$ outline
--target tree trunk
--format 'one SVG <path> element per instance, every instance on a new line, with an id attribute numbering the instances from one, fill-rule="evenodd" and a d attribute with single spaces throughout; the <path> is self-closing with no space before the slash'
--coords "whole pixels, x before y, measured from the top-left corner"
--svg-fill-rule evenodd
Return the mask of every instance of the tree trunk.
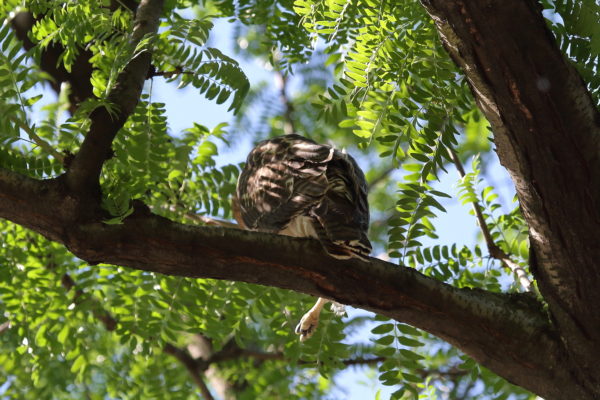
<path id="1" fill-rule="evenodd" d="M 600 398 L 600 368 L 597 361 L 600 355 L 600 313 L 596 310 L 600 300 L 600 283 L 598 234 L 600 230 L 600 115 L 582 79 L 559 49 L 541 14 L 541 6 L 534 0 L 497 0 L 475 1 L 421 0 L 434 20 L 446 49 L 466 75 L 478 104 L 490 121 L 499 158 L 513 179 L 523 212 L 530 229 L 532 270 L 545 300 L 568 357 L 563 364 L 548 367 L 569 369 L 574 382 L 578 382 L 586 389 L 581 398 Z M 575 398 L 572 393 L 564 392 L 554 398 Z"/>

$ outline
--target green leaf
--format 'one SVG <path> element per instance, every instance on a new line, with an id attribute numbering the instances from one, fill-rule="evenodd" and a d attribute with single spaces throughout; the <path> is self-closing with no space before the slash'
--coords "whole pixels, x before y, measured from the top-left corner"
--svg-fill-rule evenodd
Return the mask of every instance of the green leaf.
<path id="1" fill-rule="evenodd" d="M 423 346 L 423 343 L 408 337 L 404 336 L 398 336 L 397 339 L 400 344 L 411 347 L 418 347 Z"/>
<path id="2" fill-rule="evenodd" d="M 69 326 L 65 324 L 60 331 L 57 336 L 57 340 L 62 344 L 65 344 L 69 336 L 70 331 Z"/>
<path id="3" fill-rule="evenodd" d="M 387 324 L 383 324 L 379 325 L 371 330 L 372 333 L 377 334 L 384 334 L 392 331 L 394 327 L 394 324 L 392 323 L 385 323 Z"/>
<path id="4" fill-rule="evenodd" d="M 80 354 L 74 361 L 72 365 L 70 370 L 75 373 L 80 371 L 81 370 L 86 367 L 87 362 L 84 355 Z"/>

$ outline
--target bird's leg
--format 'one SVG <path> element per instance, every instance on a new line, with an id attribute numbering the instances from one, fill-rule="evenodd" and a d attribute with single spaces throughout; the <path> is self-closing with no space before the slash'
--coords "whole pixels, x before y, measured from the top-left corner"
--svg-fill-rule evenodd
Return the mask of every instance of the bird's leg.
<path id="1" fill-rule="evenodd" d="M 300 341 L 304 341 L 313 335 L 315 331 L 319 321 L 320 312 L 324 306 L 329 300 L 323 298 L 319 298 L 315 304 L 301 319 L 298 325 L 296 326 L 295 331 L 296 334 L 300 335 Z"/>

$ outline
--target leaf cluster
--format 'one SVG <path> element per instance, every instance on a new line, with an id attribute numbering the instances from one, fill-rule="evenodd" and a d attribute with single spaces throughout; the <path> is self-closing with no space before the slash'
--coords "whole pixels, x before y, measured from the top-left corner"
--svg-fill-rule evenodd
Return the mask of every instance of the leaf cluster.
<path id="1" fill-rule="evenodd" d="M 575 0 L 555 1 L 543 0 L 542 4 L 546 13 L 548 25 L 554 34 L 561 49 L 571 60 L 586 83 L 596 105 L 600 107 L 600 78 L 597 73 L 600 63 L 600 18 L 600 5 L 597 1 L 589 0 L 573 1 Z"/>

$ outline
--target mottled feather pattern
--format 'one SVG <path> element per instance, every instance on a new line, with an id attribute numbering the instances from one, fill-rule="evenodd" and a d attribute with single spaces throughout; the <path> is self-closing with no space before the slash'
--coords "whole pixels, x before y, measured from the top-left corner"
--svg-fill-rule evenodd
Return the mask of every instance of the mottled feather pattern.
<path id="1" fill-rule="evenodd" d="M 319 239 L 328 253 L 337 258 L 364 257 L 370 253 L 371 246 L 366 234 L 369 222 L 369 215 L 367 199 L 367 187 L 364 175 L 352 157 L 327 145 L 318 144 L 299 135 L 291 134 L 260 142 L 249 154 L 246 165 L 239 178 L 237 192 L 243 221 L 249 229 L 286 234 L 293 236 L 313 236 Z"/>

